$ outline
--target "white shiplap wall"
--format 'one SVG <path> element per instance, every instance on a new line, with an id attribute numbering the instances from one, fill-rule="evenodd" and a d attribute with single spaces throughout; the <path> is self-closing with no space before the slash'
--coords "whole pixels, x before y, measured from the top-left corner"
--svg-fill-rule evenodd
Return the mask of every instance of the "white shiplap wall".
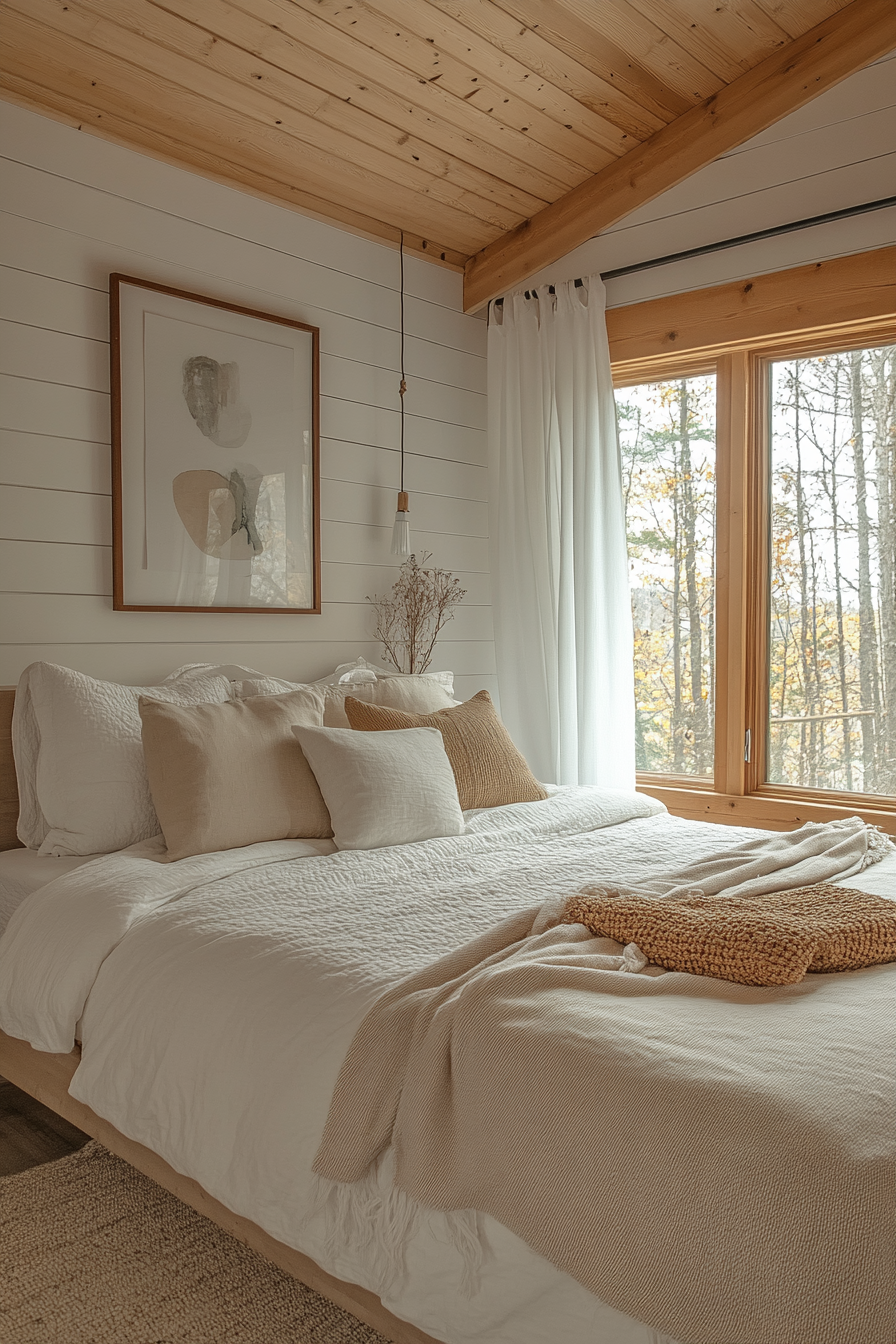
<path id="1" fill-rule="evenodd" d="M 386 589 L 396 574 L 388 550 L 397 468 L 397 258 L 394 251 L 5 104 L 0 104 L 3 187 L 0 241 L 0 682 L 14 681 L 23 666 L 41 657 L 132 682 L 159 676 L 185 660 L 239 661 L 290 677 L 318 676 L 357 652 L 376 657 L 365 595 Z M 132 614 L 111 612 L 108 398 L 107 275 L 118 269 L 320 325 L 322 337 L 322 484 L 324 611 L 321 617 Z M 857 74 L 528 281 L 528 285 L 604 270 L 896 192 L 896 59 L 889 56 Z M 494 685 L 486 519 L 484 322 L 462 315 L 459 275 L 408 259 L 409 472 L 416 540 L 462 577 L 469 595 L 440 645 L 437 666 L 454 668 L 462 694 Z M 896 211 L 890 209 L 608 282 L 608 303 L 617 306 L 889 244 L 896 240 Z"/>
<path id="2" fill-rule="evenodd" d="M 359 653 L 377 659 L 366 595 L 387 590 L 397 575 L 389 550 L 398 474 L 398 257 L 395 251 L 0 102 L 2 197 L 0 244 L 0 683 L 13 683 L 27 663 L 42 658 L 126 683 L 156 679 L 187 661 L 238 662 L 297 680 L 319 676 Z M 120 271 L 302 320 L 321 328 L 323 612 L 321 616 L 121 613 L 111 610 L 108 321 L 108 273 Z M 454 669 L 462 696 L 495 686 L 487 550 L 485 322 L 462 314 L 461 276 L 410 257 L 406 264 L 408 464 L 414 543 L 460 577 L 469 594 L 440 642 L 434 667 Z"/>
<path id="3" fill-rule="evenodd" d="M 528 280 L 521 289 L 617 268 L 896 194 L 896 56 L 895 52 L 849 78 L 735 150 L 727 154 Z M 896 243 L 896 208 L 890 208 L 607 281 L 608 307 L 621 306 Z"/>

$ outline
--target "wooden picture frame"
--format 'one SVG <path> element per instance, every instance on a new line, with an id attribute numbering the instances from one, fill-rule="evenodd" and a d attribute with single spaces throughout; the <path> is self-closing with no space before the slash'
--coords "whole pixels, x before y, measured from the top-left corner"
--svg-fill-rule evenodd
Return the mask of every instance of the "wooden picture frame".
<path id="1" fill-rule="evenodd" d="M 321 611 L 319 442 L 320 436 L 319 329 L 305 323 L 115 272 L 110 277 L 112 487 L 113 517 L 113 610 L 127 611 L 287 612 L 318 615 Z"/>

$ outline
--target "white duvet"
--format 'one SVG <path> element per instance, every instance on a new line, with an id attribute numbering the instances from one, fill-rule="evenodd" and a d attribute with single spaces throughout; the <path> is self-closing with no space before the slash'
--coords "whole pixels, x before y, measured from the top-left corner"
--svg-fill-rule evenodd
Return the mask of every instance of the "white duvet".
<path id="1" fill-rule="evenodd" d="M 465 1291 L 464 1257 L 442 1215 L 423 1210 L 410 1222 L 400 1272 L 385 1264 L 376 1244 L 336 1245 L 316 1200 L 311 1168 L 342 1059 L 362 1018 L 384 990 L 514 911 L 605 877 L 635 885 L 756 834 L 673 818 L 647 797 L 592 789 L 558 790 L 546 801 L 469 815 L 466 835 L 376 851 L 332 853 L 331 842 L 280 841 L 167 864 L 157 840 L 83 866 L 28 898 L 12 918 L 0 945 L 0 1027 L 43 1050 L 69 1051 L 78 1032 L 84 1051 L 70 1091 L 128 1136 L 150 1147 L 232 1209 L 309 1255 L 327 1271 L 378 1292 L 391 1311 L 452 1344 L 556 1344 L 559 1330 L 565 1344 L 664 1344 L 665 1337 L 603 1304 L 492 1219 L 479 1217 L 477 1232 L 486 1250 L 478 1289 Z M 896 894 L 896 865 L 889 858 L 866 874 L 882 894 Z M 379 1174 L 384 1196 L 390 1187 L 388 1155 Z"/>

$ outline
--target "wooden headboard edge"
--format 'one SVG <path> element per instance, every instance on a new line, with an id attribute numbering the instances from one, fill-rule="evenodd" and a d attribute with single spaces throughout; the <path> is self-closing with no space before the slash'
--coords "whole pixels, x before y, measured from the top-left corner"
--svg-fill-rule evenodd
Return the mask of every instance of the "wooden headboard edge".
<path id="1" fill-rule="evenodd" d="M 12 749 L 11 724 L 16 687 L 3 685 L 0 689 L 0 851 L 22 847 L 16 833 L 19 805 L 16 775 Z"/>

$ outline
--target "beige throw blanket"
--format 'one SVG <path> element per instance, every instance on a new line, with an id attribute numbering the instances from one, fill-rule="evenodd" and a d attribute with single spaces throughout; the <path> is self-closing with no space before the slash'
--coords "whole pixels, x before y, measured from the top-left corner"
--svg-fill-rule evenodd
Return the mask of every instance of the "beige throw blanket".
<path id="1" fill-rule="evenodd" d="M 339 1076 L 315 1170 L 333 1182 L 359 1182 L 391 1143 L 397 1188 L 424 1206 L 488 1212 L 603 1300 L 687 1344 L 891 1344 L 896 1313 L 894 1285 L 896 1022 L 893 967 L 811 977 L 793 986 L 756 988 L 650 966 L 622 953 L 619 943 L 592 936 L 581 924 L 557 925 L 560 909 L 532 908 L 504 922 L 383 995 L 359 1029 Z M 857 822 L 742 845 L 701 869 L 703 890 L 772 890 L 849 874 L 884 854 L 889 845 Z M 688 871 L 663 884 L 670 893 L 694 890 Z"/>

